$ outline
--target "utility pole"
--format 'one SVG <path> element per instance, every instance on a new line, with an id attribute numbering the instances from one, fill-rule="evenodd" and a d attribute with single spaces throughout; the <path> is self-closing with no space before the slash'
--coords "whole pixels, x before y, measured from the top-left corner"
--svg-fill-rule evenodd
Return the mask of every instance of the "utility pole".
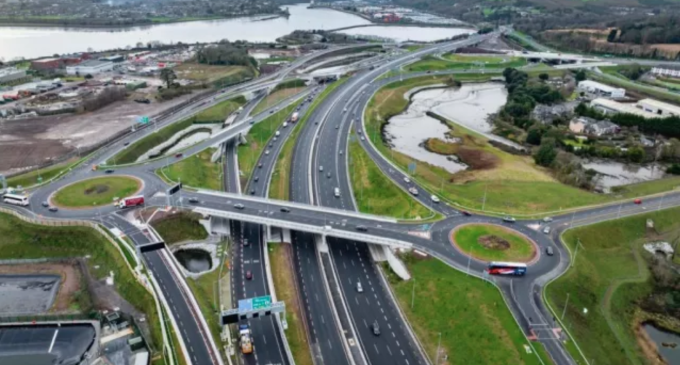
<path id="1" fill-rule="evenodd" d="M 442 333 L 440 332 L 438 333 L 439 337 L 437 349 L 436 360 L 436 365 L 440 364 L 439 363 L 440 348 L 441 344 Z"/>
<path id="2" fill-rule="evenodd" d="M 415 290 L 415 277 L 412 278 L 413 281 L 412 292 L 411 308 L 412 310 L 414 306 Z"/>
<path id="3" fill-rule="evenodd" d="M 572 262 L 572 265 L 574 265 L 577 257 L 579 246 L 581 246 L 580 240 L 581 239 L 577 238 L 577 243 L 575 251 L 574 258 Z"/>
<path id="4" fill-rule="evenodd" d="M 487 195 L 488 183 L 488 181 L 485 185 L 485 189 L 483 198 L 482 207 L 482 211 L 486 210 L 485 209 L 485 204 Z"/>
<path id="5" fill-rule="evenodd" d="M 567 297 L 565 301 L 565 304 L 562 315 L 561 314 L 561 319 L 562 321 L 565 315 L 568 303 L 570 293 L 567 293 Z"/>

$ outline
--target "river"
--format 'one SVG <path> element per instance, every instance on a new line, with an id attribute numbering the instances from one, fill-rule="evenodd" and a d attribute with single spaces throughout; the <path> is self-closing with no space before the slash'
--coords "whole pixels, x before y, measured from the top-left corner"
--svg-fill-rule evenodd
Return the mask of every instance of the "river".
<path id="1" fill-rule="evenodd" d="M 348 26 L 370 24 L 368 20 L 346 13 L 328 9 L 307 9 L 308 4 L 289 5 L 290 18 L 281 17 L 265 20 L 261 17 L 254 17 L 177 23 L 138 27 L 116 28 L 89 28 L 39 27 L 0 27 L 0 59 L 9 60 L 21 57 L 32 58 L 85 51 L 89 48 L 98 51 L 133 46 L 139 42 L 159 41 L 165 43 L 176 43 L 213 42 L 223 39 L 259 42 L 270 42 L 295 30 L 308 29 L 334 29 Z M 411 34 L 411 38 L 418 38 L 418 34 L 422 34 L 427 40 L 441 39 L 470 30 L 465 29 L 412 27 L 407 29 Z M 393 31 L 401 38 L 404 32 L 391 27 L 367 27 L 360 31 L 366 34 L 388 35 Z"/>

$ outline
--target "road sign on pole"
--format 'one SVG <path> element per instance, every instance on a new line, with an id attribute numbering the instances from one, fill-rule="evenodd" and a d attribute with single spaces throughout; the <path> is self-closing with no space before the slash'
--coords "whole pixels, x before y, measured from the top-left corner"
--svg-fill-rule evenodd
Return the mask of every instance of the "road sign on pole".
<path id="1" fill-rule="evenodd" d="M 172 187 L 167 190 L 167 195 L 173 195 L 181 190 L 182 186 L 182 184 L 181 182 Z"/>
<path id="2" fill-rule="evenodd" d="M 408 164 L 408 170 L 411 175 L 415 174 L 416 170 L 416 166 L 417 166 L 415 161 Z"/>
<path id="3" fill-rule="evenodd" d="M 139 116 L 137 117 L 136 118 L 136 122 L 142 124 L 148 124 L 150 120 L 148 116 Z"/>

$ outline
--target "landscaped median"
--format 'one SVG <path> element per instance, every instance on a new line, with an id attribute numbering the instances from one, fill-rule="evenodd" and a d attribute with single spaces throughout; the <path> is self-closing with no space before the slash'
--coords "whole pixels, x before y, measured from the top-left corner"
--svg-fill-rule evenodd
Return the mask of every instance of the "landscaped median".
<path id="1" fill-rule="evenodd" d="M 440 58 L 433 56 L 425 56 L 419 61 L 407 66 L 408 70 L 413 72 L 434 71 L 457 69 L 478 69 L 489 68 L 502 69 L 508 67 L 520 67 L 526 65 L 525 59 L 516 57 L 482 56 L 470 56 L 458 54 L 447 54 Z"/>
<path id="2" fill-rule="evenodd" d="M 509 365 L 526 364 L 552 364 L 541 344 L 536 342 L 530 343 L 519 328 L 498 289 L 491 284 L 460 272 L 433 258 L 425 258 L 411 253 L 403 257 L 412 278 L 409 282 L 401 280 L 387 269 L 389 282 L 397 298 L 398 305 L 404 313 L 432 362 L 439 358 L 439 364 L 505 364 Z"/>
<path id="3" fill-rule="evenodd" d="M 253 110 L 251 114 L 256 115 L 270 107 L 276 105 L 287 98 L 297 94 L 306 88 L 306 81 L 299 79 L 294 79 L 279 84 L 273 89 L 271 93 L 258 103 L 258 104 Z"/>
<path id="4" fill-rule="evenodd" d="M 214 190 L 220 190 L 222 183 L 222 168 L 220 160 L 213 163 L 211 159 L 217 148 L 208 148 L 195 155 L 157 170 L 155 173 L 165 180 L 170 183 L 176 183 L 181 181 L 183 185 L 195 188 L 200 188 Z"/>
<path id="5" fill-rule="evenodd" d="M 118 165 L 134 163 L 142 156 L 146 153 L 170 139 L 176 134 L 190 127 L 195 124 L 210 124 L 223 123 L 230 114 L 246 103 L 245 97 L 240 96 L 235 98 L 223 101 L 203 111 L 192 117 L 169 125 L 142 138 L 128 146 L 110 159 L 107 163 L 113 165 Z"/>
<path id="6" fill-rule="evenodd" d="M 139 179 L 128 176 L 104 176 L 76 182 L 57 190 L 51 198 L 51 201 L 55 206 L 67 208 L 88 208 L 112 204 L 117 200 L 137 194 L 141 191 L 143 184 Z"/>
<path id="7" fill-rule="evenodd" d="M 474 223 L 459 226 L 451 232 L 451 242 L 462 252 L 478 260 L 485 261 L 531 262 L 537 258 L 538 246 L 527 237 L 518 232 L 502 226 L 491 224 Z"/>
<path id="8" fill-rule="evenodd" d="M 572 265 L 566 273 L 546 286 L 544 296 L 556 316 L 570 332 L 590 364 L 662 364 L 658 359 L 657 347 L 645 332 L 642 324 L 651 323 L 665 330 L 680 333 L 677 284 L 680 280 L 677 268 L 680 258 L 676 253 L 675 269 L 664 260 L 656 259 L 641 246 L 650 242 L 674 242 L 680 232 L 680 208 L 677 207 L 571 229 L 562 234 L 562 240 L 572 253 Z M 587 364 L 571 340 L 566 347 L 578 364 Z"/>
<path id="9" fill-rule="evenodd" d="M 203 240 L 207 238 L 208 234 L 203 226 L 199 223 L 200 215 L 194 213 L 181 212 L 170 214 L 150 222 L 153 227 L 164 240 L 166 244 L 170 245 L 190 240 Z"/>

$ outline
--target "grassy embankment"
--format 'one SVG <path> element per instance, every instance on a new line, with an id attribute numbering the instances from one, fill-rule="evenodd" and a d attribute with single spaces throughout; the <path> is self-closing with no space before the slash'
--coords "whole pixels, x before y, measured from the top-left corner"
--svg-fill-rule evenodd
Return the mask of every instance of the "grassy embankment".
<path id="1" fill-rule="evenodd" d="M 292 258 L 290 258 L 288 253 L 292 254 L 292 248 L 282 246 L 289 244 L 283 243 L 269 243 L 271 269 L 273 273 L 274 286 L 276 291 L 277 301 L 283 301 L 286 305 L 286 319 L 288 326 L 286 333 L 286 338 L 288 342 L 296 364 L 299 365 L 313 365 L 307 334 L 303 322 L 301 308 L 295 288 L 295 280 L 292 263 Z"/>
<path id="2" fill-rule="evenodd" d="M 20 186 L 26 188 L 49 180 L 67 171 L 78 163 L 81 160 L 73 158 L 64 162 L 47 167 L 11 177 L 6 180 L 9 187 L 16 187 Z"/>
<path id="3" fill-rule="evenodd" d="M 643 243 L 659 240 L 670 242 L 675 239 L 680 231 L 680 208 L 669 209 L 573 229 L 563 234 L 563 240 L 574 254 L 579 239 L 581 244 L 573 265 L 567 273 L 546 287 L 545 296 L 553 309 L 560 316 L 566 304 L 567 308 L 563 321 L 582 349 L 591 364 L 646 364 L 634 331 L 638 323 L 648 319 L 650 315 L 640 309 L 636 304 L 653 290 L 647 266 L 642 256 L 648 254 L 642 248 Z M 577 359 L 579 364 L 586 364 L 574 346 L 566 346 L 573 358 Z M 653 219 L 656 232 L 646 229 L 646 219 Z M 675 330 L 680 330 L 678 325 Z"/>
<path id="4" fill-rule="evenodd" d="M 454 69 L 480 69 L 484 68 L 495 69 L 503 69 L 509 67 L 521 67 L 526 65 L 526 59 L 516 57 L 478 56 L 467 56 L 456 54 L 448 54 L 440 58 L 430 56 L 426 56 L 421 60 L 407 66 L 408 70 L 414 72 L 447 70 Z"/>
<path id="5" fill-rule="evenodd" d="M 306 113 L 294 127 L 295 128 L 286 141 L 278 157 L 272 176 L 271 183 L 269 189 L 269 197 L 274 199 L 285 200 L 289 200 L 290 182 L 290 173 L 293 151 L 299 134 L 310 118 L 314 111 L 323 100 L 334 90 L 349 79 L 343 78 L 328 86 L 315 98 L 313 99 L 312 103 L 307 109 Z"/>
<path id="6" fill-rule="evenodd" d="M 230 114 L 247 102 L 243 96 L 240 96 L 235 98 L 223 101 L 203 111 L 192 117 L 170 125 L 152 133 L 130 145 L 113 157 L 109 162 L 116 164 L 126 164 L 133 163 L 141 156 L 150 150 L 166 141 L 179 132 L 189 127 L 193 124 L 216 123 L 222 123 L 227 117 Z"/>
<path id="7" fill-rule="evenodd" d="M 166 181 L 177 182 L 181 181 L 183 185 L 198 188 L 202 188 L 214 190 L 220 190 L 222 185 L 221 178 L 222 170 L 220 160 L 216 162 L 211 161 L 212 155 L 216 152 L 216 148 L 209 148 L 193 156 L 165 167 L 159 169 L 155 172 Z"/>
<path id="8" fill-rule="evenodd" d="M 187 62 L 179 65 L 173 69 L 178 78 L 191 80 L 200 83 L 211 84 L 215 86 L 220 86 L 234 84 L 249 78 L 252 78 L 255 74 L 252 68 L 244 66 L 235 66 L 213 65 L 202 64 L 194 62 Z"/>
<path id="9" fill-rule="evenodd" d="M 499 226 L 484 224 L 472 224 L 461 227 L 453 233 L 453 238 L 459 248 L 464 252 L 469 254 L 475 258 L 485 261 L 495 261 L 528 262 L 533 258 L 536 252 L 535 247 L 529 242 L 527 238 Z M 495 246 L 489 241 L 491 237 L 495 237 L 503 241 L 509 245 L 506 249 L 499 246 Z"/>
<path id="10" fill-rule="evenodd" d="M 429 146 L 437 151 L 448 153 L 454 151 L 462 161 L 470 165 L 472 169 L 453 174 L 441 168 L 419 161 L 414 178 L 429 190 L 452 202 L 471 209 L 481 209 L 483 205 L 487 211 L 517 214 L 537 214 L 584 206 L 668 191 L 680 185 L 680 178 L 671 178 L 625 186 L 614 195 L 595 194 L 559 183 L 544 169 L 535 165 L 531 157 L 511 154 L 492 146 L 486 138 L 463 127 L 447 122 L 453 129 L 450 136 L 461 138 L 461 143 L 457 145 L 448 144 L 443 141 L 430 141 Z M 379 90 L 369 103 L 365 116 L 366 124 L 366 135 L 382 153 L 385 157 L 389 158 L 403 170 L 407 171 L 412 158 L 396 151 L 392 151 L 383 143 L 380 132 L 381 127 L 391 116 L 399 114 L 408 107 L 408 101 L 402 97 L 407 91 L 416 87 L 442 83 L 448 76 L 428 76 L 392 83 Z M 477 81 L 489 79 L 490 75 L 461 74 L 454 77 L 461 81 Z"/>
<path id="11" fill-rule="evenodd" d="M 139 180 L 134 178 L 119 176 L 107 176 L 84 180 L 68 185 L 58 190 L 54 195 L 52 200 L 55 205 L 62 207 L 80 208 L 106 205 L 114 203 L 114 198 L 124 198 L 132 195 L 141 188 L 141 184 Z"/>
<path id="12" fill-rule="evenodd" d="M 203 226 L 199 223 L 200 215 L 191 213 L 181 212 L 180 213 L 176 213 L 151 222 L 152 227 L 156 230 L 166 243 L 170 245 L 189 240 L 203 240 L 207 238 L 208 234 Z"/>
<path id="13" fill-rule="evenodd" d="M 269 95 L 268 95 L 256 105 L 251 114 L 255 116 L 268 108 L 276 105 L 280 102 L 289 97 L 295 95 L 305 89 L 306 85 L 305 81 L 300 79 L 289 80 L 291 81 L 282 82 L 276 86 Z"/>
<path id="14" fill-rule="evenodd" d="M 541 364 L 539 357 L 547 364 L 551 364 L 541 344 L 532 343 L 536 352 L 527 350 L 530 345 L 512 316 L 497 288 L 479 279 L 468 276 L 435 259 L 421 259 L 408 255 L 405 260 L 409 271 L 415 281 L 402 281 L 389 272 L 389 281 L 396 295 L 398 304 L 404 312 L 430 359 L 436 359 L 440 332 L 441 340 L 440 364 L 505 364 L 509 365 L 524 364 Z M 444 355 L 448 355 L 448 359 L 442 362 Z M 415 299 L 411 308 L 412 294 Z"/>
<path id="15" fill-rule="evenodd" d="M 351 135 L 349 145 L 349 163 L 350 177 L 354 196 L 360 212 L 405 219 L 421 219 L 431 217 L 434 213 L 424 206 L 386 177 L 356 139 L 357 135 Z"/>
<path id="16" fill-rule="evenodd" d="M 114 284 L 116 291 L 137 309 L 146 314 L 146 322 L 149 326 L 154 349 L 159 352 L 163 345 L 158 313 L 152 295 L 136 280 L 125 264 L 125 259 L 113 245 L 93 229 L 85 227 L 51 227 L 26 223 L 11 215 L 0 213 L 0 247 L 0 259 L 25 259 L 48 258 L 80 258 L 89 257 L 86 261 L 87 268 L 94 279 L 101 280 L 113 271 L 115 277 Z M 86 314 L 93 309 L 80 306 L 79 309 Z M 80 304 L 88 302 L 93 302 L 80 300 Z"/>
<path id="17" fill-rule="evenodd" d="M 239 145 L 237 150 L 239 167 L 240 172 L 241 186 L 245 187 L 250 177 L 254 172 L 258 160 L 260 156 L 265 150 L 269 150 L 268 143 L 281 143 L 279 140 L 273 142 L 272 138 L 277 130 L 282 127 L 283 122 L 287 120 L 301 101 L 299 101 L 285 107 L 253 126 L 245 137 L 248 144 L 243 144 Z M 293 128 L 296 124 L 291 124 L 286 128 Z"/>

